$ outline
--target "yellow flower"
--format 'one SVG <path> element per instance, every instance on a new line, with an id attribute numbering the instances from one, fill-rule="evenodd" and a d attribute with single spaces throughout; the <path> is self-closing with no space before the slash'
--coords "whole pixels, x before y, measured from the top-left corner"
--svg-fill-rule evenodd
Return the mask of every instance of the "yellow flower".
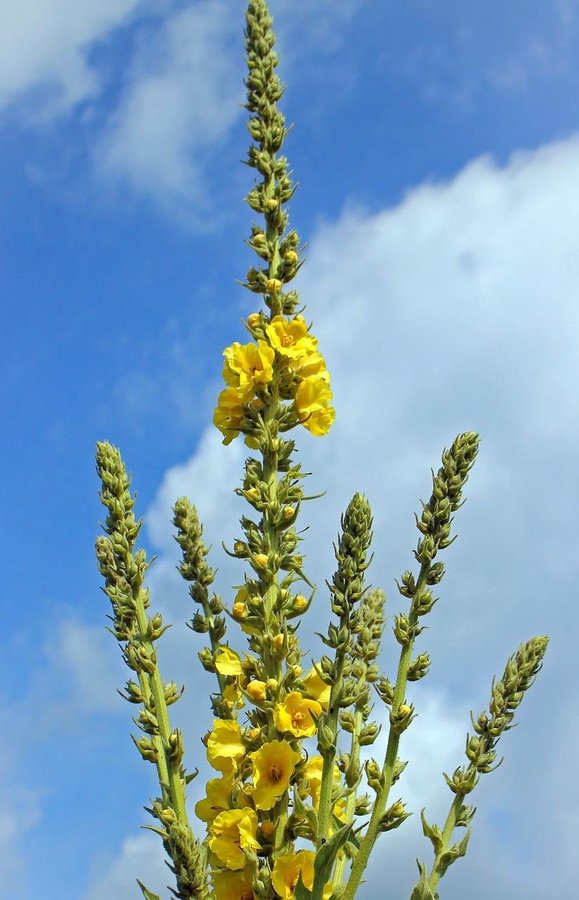
<path id="1" fill-rule="evenodd" d="M 195 807 L 195 813 L 198 818 L 206 822 L 211 822 L 221 812 L 228 809 L 230 805 L 231 795 L 233 785 L 231 776 L 222 776 L 221 778 L 211 779 L 207 782 L 206 789 L 206 797 L 198 802 Z"/>
<path id="2" fill-rule="evenodd" d="M 228 676 L 237 676 L 241 675 L 243 671 L 240 657 L 230 647 L 220 647 L 215 657 L 215 667 L 220 674 Z"/>
<path id="3" fill-rule="evenodd" d="M 253 778 L 254 786 L 252 791 L 254 804 L 257 809 L 267 810 L 272 808 L 277 800 L 288 790 L 290 780 L 301 757 L 299 753 L 293 750 L 287 742 L 275 740 L 264 744 L 259 750 L 249 754 L 253 762 Z"/>
<path id="4" fill-rule="evenodd" d="M 308 792 L 312 799 L 313 806 L 316 809 L 319 803 L 319 799 L 321 784 L 323 765 L 323 760 L 321 756 L 313 756 L 308 759 L 303 768 L 303 774 L 308 783 Z"/>
<path id="5" fill-rule="evenodd" d="M 328 432 L 335 418 L 335 411 L 330 405 L 332 393 L 326 380 L 320 376 L 303 379 L 298 386 L 296 394 L 295 404 L 302 424 L 315 436 L 321 436 Z"/>
<path id="6" fill-rule="evenodd" d="M 242 398 L 236 388 L 228 387 L 219 394 L 218 402 L 213 417 L 213 424 L 221 431 L 224 436 L 223 443 L 227 445 L 239 434 L 242 422 L 245 415 L 245 409 Z"/>
<path id="7" fill-rule="evenodd" d="M 217 815 L 210 827 L 209 847 L 222 865 L 233 870 L 244 869 L 247 859 L 244 851 L 256 851 L 260 846 L 256 836 L 258 824 L 257 813 L 249 807 L 244 809 L 228 810 L 222 812 Z"/>
<path id="8" fill-rule="evenodd" d="M 309 891 L 313 888 L 315 851 L 301 850 L 296 853 L 285 854 L 276 858 L 272 874 L 272 883 L 278 895 L 285 900 L 293 900 L 295 893 L 295 889 L 301 873 L 302 882 Z M 328 900 L 332 893 L 332 886 L 329 882 L 325 887 L 323 893 L 324 900 Z"/>
<path id="9" fill-rule="evenodd" d="M 317 339 L 308 333 L 308 327 L 303 317 L 298 315 L 290 321 L 279 315 L 274 317 L 265 329 L 272 347 L 283 357 L 292 362 L 315 352 L 317 345 Z"/>
<path id="10" fill-rule="evenodd" d="M 323 708 L 326 708 L 330 698 L 331 686 L 324 681 L 313 666 L 305 675 L 302 680 L 306 693 L 315 699 L 321 704 Z"/>
<path id="11" fill-rule="evenodd" d="M 254 895 L 252 885 L 252 875 L 250 869 L 244 869 L 240 871 L 214 871 L 212 875 L 215 896 L 215 900 L 254 900 Z"/>
<path id="12" fill-rule="evenodd" d="M 242 345 L 236 342 L 224 351 L 225 362 L 223 372 L 224 380 L 229 387 L 237 389 L 241 397 L 247 401 L 251 398 L 257 388 L 271 382 L 273 375 L 273 363 L 275 354 L 272 348 L 263 340 Z"/>
<path id="13" fill-rule="evenodd" d="M 294 691 L 288 694 L 282 703 L 277 704 L 274 710 L 274 721 L 277 728 L 280 732 L 288 732 L 297 737 L 311 737 L 316 731 L 316 725 L 312 713 L 317 717 L 321 715 L 322 709 L 321 705 L 318 701 L 305 698 L 301 693 Z"/>
<path id="14" fill-rule="evenodd" d="M 243 695 L 240 689 L 239 679 L 235 678 L 228 682 L 224 687 L 222 693 L 223 699 L 228 703 L 230 710 L 235 706 L 239 708 L 244 707 L 244 700 Z"/>
<path id="15" fill-rule="evenodd" d="M 308 759 L 303 768 L 303 775 L 308 782 L 307 793 L 312 799 L 314 809 L 318 808 L 323 768 L 323 758 L 320 756 L 313 756 Z M 334 782 L 340 783 L 340 771 L 334 763 L 333 772 Z M 338 815 L 337 808 L 341 801 L 338 801 L 334 807 L 334 813 Z"/>
<path id="16" fill-rule="evenodd" d="M 346 798 L 343 797 L 337 801 L 334 805 L 333 810 L 333 816 L 342 824 L 346 824 Z"/>
<path id="17" fill-rule="evenodd" d="M 207 755 L 210 765 L 218 771 L 228 774 L 236 769 L 237 761 L 245 755 L 245 748 L 242 738 L 242 733 L 240 725 L 236 721 L 217 719 L 207 741 Z"/>
<path id="18" fill-rule="evenodd" d="M 330 377 L 326 367 L 325 359 L 320 353 L 316 351 L 298 360 L 296 364 L 292 367 L 296 374 L 304 379 L 316 376 L 321 378 L 329 383 Z"/>

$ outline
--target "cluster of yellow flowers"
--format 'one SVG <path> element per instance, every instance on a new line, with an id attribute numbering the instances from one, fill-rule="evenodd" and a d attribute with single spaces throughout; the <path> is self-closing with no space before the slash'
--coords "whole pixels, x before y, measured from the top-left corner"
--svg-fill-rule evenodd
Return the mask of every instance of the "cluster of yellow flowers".
<path id="1" fill-rule="evenodd" d="M 258 855 L 262 857 L 273 854 L 275 837 L 274 806 L 296 786 L 302 803 L 309 799 L 315 811 L 319 803 L 323 763 L 322 756 L 304 757 L 299 749 L 301 739 L 315 736 L 317 719 L 328 706 L 330 688 L 313 668 L 299 679 L 303 690 L 293 690 L 283 695 L 283 688 L 272 678 L 265 682 L 250 676 L 257 662 L 247 655 L 243 660 L 230 647 L 222 646 L 215 657 L 216 670 L 227 679 L 225 692 L 232 709 L 249 703 L 258 707 L 267 699 L 273 706 L 274 739 L 263 741 L 259 729 L 241 726 L 235 719 L 216 719 L 205 741 L 209 763 L 221 775 L 207 782 L 205 797 L 197 803 L 195 811 L 198 818 L 207 823 L 215 900 L 236 900 L 253 897 L 253 878 Z M 299 877 L 309 890 L 313 884 L 315 851 L 306 849 L 275 854 L 270 880 L 279 897 L 292 900 Z M 338 801 L 333 812 L 339 821 L 343 815 L 343 802 Z M 324 891 L 325 900 L 333 891 L 329 883 Z M 337 767 L 334 776 L 339 779 Z"/>
<path id="2" fill-rule="evenodd" d="M 225 437 L 223 443 L 228 444 L 243 431 L 249 446 L 256 446 L 254 423 L 268 400 L 288 400 L 293 402 L 293 417 L 288 418 L 285 429 L 300 423 L 314 435 L 319 436 L 328 432 L 335 418 L 335 412 L 331 405 L 332 395 L 329 376 L 324 359 L 317 349 L 318 341 L 309 331 L 306 321 L 300 314 L 291 319 L 278 314 L 269 321 L 263 313 L 252 313 L 247 320 L 247 327 L 255 340 L 247 344 L 234 343 L 224 351 L 223 376 L 227 386 L 220 394 L 213 421 Z"/>

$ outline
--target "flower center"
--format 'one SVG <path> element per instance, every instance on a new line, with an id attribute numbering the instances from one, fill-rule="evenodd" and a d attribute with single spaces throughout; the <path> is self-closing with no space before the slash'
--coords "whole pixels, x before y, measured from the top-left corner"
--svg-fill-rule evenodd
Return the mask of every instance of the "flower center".
<path id="1" fill-rule="evenodd" d="M 276 764 L 272 764 L 269 769 L 269 776 L 271 781 L 277 783 L 280 779 L 282 774 L 280 768 Z"/>
<path id="2" fill-rule="evenodd" d="M 300 727 L 304 724 L 305 718 L 304 713 L 300 711 L 296 711 L 293 715 L 292 720 L 292 724 L 296 727 Z"/>

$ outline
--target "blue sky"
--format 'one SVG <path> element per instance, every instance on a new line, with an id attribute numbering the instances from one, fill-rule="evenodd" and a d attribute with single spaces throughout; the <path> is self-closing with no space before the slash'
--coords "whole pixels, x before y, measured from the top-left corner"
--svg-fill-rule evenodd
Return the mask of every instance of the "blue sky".
<path id="1" fill-rule="evenodd" d="M 576 583 L 579 297 L 579 4 L 575 2 L 378 2 L 374 0 L 272 0 L 287 91 L 283 109 L 295 126 L 285 147 L 300 187 L 291 207 L 292 221 L 309 247 L 299 286 L 334 379 L 337 420 L 330 437 L 302 440 L 304 465 L 325 497 L 307 509 L 309 571 L 321 586 L 332 570 L 331 547 L 343 508 L 355 489 L 366 492 L 375 511 L 376 533 L 372 579 L 390 595 L 390 619 L 399 607 L 393 579 L 412 563 L 413 514 L 443 447 L 461 430 L 480 430 L 483 447 L 457 522 L 460 539 L 448 554 L 448 574 L 423 645 L 433 654 L 433 672 L 415 691 L 419 717 L 408 736 L 409 768 L 401 792 L 416 812 L 425 804 L 432 820 L 443 816 L 449 799 L 439 771 L 459 765 L 469 712 L 486 704 L 491 680 L 520 641 L 544 631 L 552 636 L 547 664 L 504 744 L 505 764 L 479 787 L 472 848 L 442 882 L 442 897 L 498 900 L 573 896 L 579 793 L 571 765 L 579 744 L 575 687 Z M 156 840 L 139 830 L 154 783 L 128 737 L 131 710 L 114 692 L 127 679 L 112 638 L 103 631 L 107 609 L 92 552 L 100 514 L 93 460 L 96 439 L 120 445 L 138 491 L 146 547 L 159 557 L 150 574 L 154 601 L 176 626 L 165 640 L 164 672 L 191 685 L 176 714 L 187 735 L 190 766 L 200 763 L 199 722 L 209 722 L 195 639 L 182 624 L 192 613 L 176 574 L 169 506 L 183 492 L 199 505 L 225 594 L 240 576 L 218 549 L 234 533 L 243 447 L 223 448 L 210 425 L 224 346 L 239 338 L 253 299 L 236 284 L 252 261 L 243 243 L 252 219 L 243 199 L 252 173 L 238 162 L 245 154 L 242 33 L 244 4 L 223 0 L 34 0 L 16 4 L 0 0 L 0 162 L 0 237 L 4 472 L 0 524 L 4 567 L 1 700 L 0 795 L 0 896 L 11 900 L 137 898 L 136 876 L 161 892 L 166 881 Z M 415 816 L 385 840 L 361 897 L 381 897 L 387 876 L 393 897 L 409 896 L 416 857 L 430 859 Z M 383 667 L 392 674 L 394 646 L 386 640 Z M 315 625 L 326 619 L 321 588 Z"/>

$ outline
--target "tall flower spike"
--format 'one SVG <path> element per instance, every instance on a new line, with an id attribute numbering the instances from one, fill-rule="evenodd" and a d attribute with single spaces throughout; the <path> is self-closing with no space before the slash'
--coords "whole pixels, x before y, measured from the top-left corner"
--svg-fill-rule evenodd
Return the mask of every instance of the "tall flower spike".
<path id="1" fill-rule="evenodd" d="M 478 450 L 478 434 L 467 432 L 457 437 L 450 448 L 442 453 L 442 463 L 438 471 L 432 478 L 433 487 L 430 499 L 423 507 L 422 517 L 415 519 L 421 535 L 415 554 L 421 568 L 417 578 L 407 571 L 402 578 L 401 594 L 411 599 L 409 615 L 400 614 L 395 618 L 394 633 L 401 648 L 395 687 L 385 679 L 377 686 L 379 694 L 390 709 L 390 726 L 386 753 L 382 768 L 373 763 L 365 768 L 370 782 L 376 792 L 376 798 L 369 823 L 353 862 L 349 877 L 343 895 L 343 900 L 354 900 L 371 852 L 379 833 L 391 827 L 391 811 L 387 808 L 390 791 L 400 772 L 400 762 L 397 755 L 402 733 L 409 727 L 414 716 L 414 708 L 405 699 L 408 681 L 427 671 L 428 659 L 412 659 L 414 643 L 421 630 L 420 619 L 431 611 L 435 601 L 430 586 L 439 583 L 443 574 L 443 566 L 433 561 L 439 551 L 449 546 L 452 541 L 451 534 L 452 514 L 462 504 L 462 492 Z"/>
<path id="2" fill-rule="evenodd" d="M 467 735 L 465 752 L 469 761 L 468 765 L 457 768 L 451 776 L 445 775 L 445 779 L 454 796 L 443 830 L 428 823 L 423 812 L 421 817 L 424 836 L 429 838 L 434 848 L 435 858 L 429 874 L 425 865 L 418 862 L 420 877 L 411 895 L 411 900 L 429 900 L 433 897 L 437 897 L 436 886 L 451 864 L 466 853 L 470 832 L 469 826 L 476 808 L 464 804 L 465 797 L 475 788 L 481 774 L 487 774 L 497 767 L 495 747 L 502 734 L 510 729 L 517 709 L 541 668 L 548 644 L 546 635 L 529 639 L 508 661 L 502 678 L 493 683 L 488 714 L 483 712 L 473 721 L 474 735 Z M 456 828 L 467 828 L 463 839 L 454 844 L 450 844 Z"/>
<path id="3" fill-rule="evenodd" d="M 259 264 L 250 267 L 244 283 L 248 290 L 262 297 L 269 315 L 261 311 L 250 314 L 246 324 L 254 342 L 244 345 L 235 343 L 224 351 L 225 363 L 223 374 L 227 387 L 220 393 L 213 421 L 222 433 L 226 444 L 243 433 L 247 445 L 253 449 L 262 447 L 265 437 L 263 423 L 275 420 L 277 432 L 284 432 L 301 424 L 315 436 L 326 435 L 335 419 L 328 373 L 324 360 L 304 318 L 296 313 L 299 301 L 296 290 L 286 290 L 301 266 L 299 236 L 295 230 L 288 230 L 289 217 L 286 206 L 295 191 L 285 156 L 280 153 L 287 131 L 284 117 L 277 105 L 285 91 L 276 72 L 278 63 L 271 17 L 265 0 L 250 0 L 247 11 L 245 33 L 248 69 L 246 107 L 250 113 L 248 128 L 252 139 L 247 162 L 262 177 L 253 187 L 246 199 L 250 207 L 263 216 L 265 223 L 253 226 L 247 243 L 259 257 Z"/>
<path id="4" fill-rule="evenodd" d="M 184 580 L 190 583 L 189 593 L 191 597 L 201 608 L 201 612 L 196 612 L 190 624 L 192 630 L 198 633 L 208 633 L 211 645 L 211 659 L 213 664 L 216 652 L 225 635 L 225 621 L 222 615 L 223 605 L 216 593 L 209 597 L 209 588 L 215 579 L 215 573 L 208 564 L 206 560 L 209 552 L 202 539 L 203 531 L 196 509 L 186 497 L 181 497 L 175 503 L 173 509 L 173 523 L 177 530 L 175 538 L 182 550 L 182 561 L 178 568 Z M 213 700 L 213 709 L 216 714 L 224 713 L 226 718 L 230 714 L 218 697 Z M 225 679 L 215 670 L 220 692 L 224 691 Z"/>
<path id="5" fill-rule="evenodd" d="M 155 643 L 165 630 L 159 613 L 149 617 L 146 612 L 149 605 L 148 590 L 142 585 L 148 565 L 144 551 L 134 549 L 141 525 L 134 517 L 134 499 L 130 491 L 130 481 L 118 449 L 107 443 L 97 443 L 97 469 L 102 485 L 101 500 L 108 512 L 105 524 L 106 535 L 97 537 L 96 547 L 99 569 L 105 580 L 105 591 L 113 607 L 113 632 L 120 644 L 126 664 L 136 675 L 138 682 L 128 680 L 125 697 L 130 702 L 144 706 L 134 721 L 145 735 L 141 739 L 133 739 L 143 758 L 155 764 L 162 795 L 148 811 L 159 821 L 158 831 L 170 858 L 177 882 L 176 896 L 184 900 L 207 897 L 204 850 L 194 838 L 187 819 L 185 791 L 188 778 L 182 765 L 183 749 L 181 733 L 169 725 L 168 706 L 180 697 L 174 682 L 164 683 L 158 669 Z M 151 893 L 142 887 L 144 896 Z"/>
<path id="6" fill-rule="evenodd" d="M 265 217 L 265 232 L 255 225 L 248 243 L 266 265 L 249 270 L 246 285 L 250 291 L 262 294 L 273 316 L 294 314 L 298 301 L 296 293 L 284 294 L 283 287 L 294 278 L 300 266 L 298 234 L 295 230 L 284 236 L 289 219 L 285 206 L 296 190 L 290 176 L 286 157 L 278 156 L 287 133 L 284 117 L 277 105 L 284 92 L 284 88 L 276 72 L 278 61 L 274 48 L 275 38 L 272 28 L 273 23 L 265 0 L 249 0 L 245 30 L 248 71 L 246 82 L 247 94 L 246 107 L 251 115 L 247 127 L 253 141 L 248 153 L 248 164 L 260 174 L 262 179 L 249 193 L 247 200 L 252 209 Z"/>

